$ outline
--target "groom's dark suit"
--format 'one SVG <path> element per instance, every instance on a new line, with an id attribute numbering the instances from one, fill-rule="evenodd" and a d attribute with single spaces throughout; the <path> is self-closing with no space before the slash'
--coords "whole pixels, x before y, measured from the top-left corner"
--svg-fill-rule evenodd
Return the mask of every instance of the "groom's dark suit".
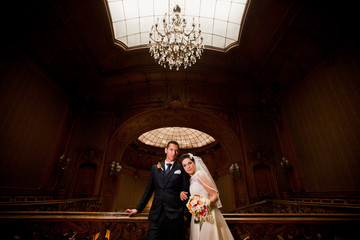
<path id="1" fill-rule="evenodd" d="M 185 206 L 186 202 L 181 201 L 180 196 L 181 191 L 189 192 L 189 179 L 182 166 L 178 163 L 174 162 L 170 172 L 166 175 L 164 163 L 162 161 L 160 169 L 157 165 L 153 165 L 148 185 L 139 203 L 136 207 L 139 213 L 144 209 L 152 195 L 153 191 L 155 194 L 149 214 L 150 225 L 147 239 L 184 239 L 184 212 L 186 211 Z"/>

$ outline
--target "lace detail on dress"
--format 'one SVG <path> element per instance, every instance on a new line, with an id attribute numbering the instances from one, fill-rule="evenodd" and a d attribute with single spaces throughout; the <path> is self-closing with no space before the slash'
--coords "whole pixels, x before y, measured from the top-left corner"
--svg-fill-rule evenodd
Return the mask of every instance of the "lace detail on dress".
<path id="1" fill-rule="evenodd" d="M 207 174 L 201 171 L 197 171 L 200 173 L 198 174 L 197 175 L 197 179 L 201 181 L 205 186 L 214 191 L 217 193 L 218 196 L 219 194 L 216 188 L 213 187 L 215 186 L 210 185 L 212 186 L 210 186 L 204 182 L 202 178 L 201 178 L 203 175 L 203 178 L 208 178 L 208 176 L 206 175 Z"/>
<path id="2" fill-rule="evenodd" d="M 191 177 L 190 184 L 190 194 L 193 195 L 197 194 L 205 197 L 208 198 L 210 197 L 209 194 L 203 186 L 199 183 L 198 178 L 199 180 L 199 176 L 200 171 L 198 171 Z"/>

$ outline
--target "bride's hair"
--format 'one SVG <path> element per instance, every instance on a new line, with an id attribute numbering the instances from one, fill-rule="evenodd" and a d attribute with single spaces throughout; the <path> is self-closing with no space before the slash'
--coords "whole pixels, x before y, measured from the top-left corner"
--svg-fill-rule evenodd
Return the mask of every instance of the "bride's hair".
<path id="1" fill-rule="evenodd" d="M 195 162 L 195 159 L 191 156 L 189 156 L 191 155 L 187 153 L 182 155 L 181 155 L 179 159 L 180 159 L 181 163 L 184 159 L 188 158 L 193 162 Z"/>

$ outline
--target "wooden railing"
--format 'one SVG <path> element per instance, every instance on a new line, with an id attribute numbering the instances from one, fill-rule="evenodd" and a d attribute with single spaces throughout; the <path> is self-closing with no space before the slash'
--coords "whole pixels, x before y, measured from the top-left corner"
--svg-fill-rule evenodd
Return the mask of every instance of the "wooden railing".
<path id="1" fill-rule="evenodd" d="M 0 211 L 80 211 L 93 212 L 100 211 L 101 207 L 101 202 L 96 198 L 81 198 L 77 199 L 53 200 L 33 201 L 9 202 L 4 202 L 0 203 Z"/>
<path id="2" fill-rule="evenodd" d="M 360 239 L 360 233 L 359 229 L 360 225 L 360 214 L 281 214 L 267 213 L 265 214 L 224 214 L 227 222 L 234 236 L 238 239 L 263 239 L 276 239 L 280 240 L 287 239 L 315 239 L 319 240 L 328 239 Z"/>
<path id="3" fill-rule="evenodd" d="M 88 239 L 92 240 L 115 239 L 145 239 L 149 223 L 147 219 L 148 215 L 144 213 L 130 218 L 123 212 L 99 212 L 101 204 L 97 199 L 72 199 L 70 200 L 59 200 L 7 203 L 0 203 L 0 228 L 1 239 L 36 239 L 63 240 Z M 301 201 L 265 200 L 223 214 L 235 239 L 272 239 L 276 240 L 291 239 L 316 239 L 320 240 L 329 239 L 335 240 L 360 239 L 360 206 L 356 204 L 343 204 L 322 202 L 318 203 Z M 188 227 L 184 226 L 187 232 Z"/>
<path id="4" fill-rule="evenodd" d="M 272 200 L 270 199 L 251 204 L 228 212 L 237 213 L 302 213 L 360 213 L 360 204 L 345 204 L 322 202 L 312 202 L 296 201 L 276 200 Z"/>
<path id="5" fill-rule="evenodd" d="M 360 206 L 360 192 L 358 191 L 344 191 L 340 192 L 314 192 L 292 193 L 282 193 L 282 198 L 283 200 L 299 202 L 316 203 L 334 204 L 351 205 L 356 205 Z"/>
<path id="6" fill-rule="evenodd" d="M 57 212 L 51 211 L 47 212 L 43 211 L 0 211 L 1 239 L 64 239 L 68 240 L 83 239 L 100 240 L 108 238 L 111 239 L 135 239 L 140 240 L 145 239 L 148 226 L 147 214 L 139 214 L 135 217 L 128 217 L 126 213 L 112 212 Z M 291 214 L 285 213 L 224 213 L 225 218 L 235 239 L 275 239 L 279 240 L 288 239 L 316 239 L 320 240 L 327 239 L 360 239 L 360 214 L 316 213 Z"/>

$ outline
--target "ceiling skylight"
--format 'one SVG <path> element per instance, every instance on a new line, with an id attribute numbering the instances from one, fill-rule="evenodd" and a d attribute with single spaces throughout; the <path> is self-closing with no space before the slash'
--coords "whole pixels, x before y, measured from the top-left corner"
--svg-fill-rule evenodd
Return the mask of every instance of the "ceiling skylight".
<path id="1" fill-rule="evenodd" d="M 147 145 L 161 148 L 165 148 L 169 141 L 177 141 L 179 144 L 181 149 L 189 149 L 202 147 L 207 145 L 215 141 L 215 139 L 209 135 L 205 133 L 198 130 L 189 128 L 181 127 L 168 127 L 164 128 L 160 128 L 149 131 L 141 135 L 138 140 Z"/>
<path id="2" fill-rule="evenodd" d="M 204 39 L 204 45 L 209 47 L 216 48 L 220 50 L 225 50 L 230 46 L 238 41 L 241 23 L 246 3 L 247 0 L 178 0 L 174 1 L 166 0 L 107 0 L 112 20 L 114 35 L 115 39 L 119 41 L 128 48 L 146 47 L 149 42 L 149 33 L 153 24 L 157 23 L 157 18 L 161 22 L 166 12 L 169 15 L 176 4 L 181 7 L 181 12 L 188 23 L 188 27 L 190 27 L 194 17 L 196 23 L 200 25 Z"/>

